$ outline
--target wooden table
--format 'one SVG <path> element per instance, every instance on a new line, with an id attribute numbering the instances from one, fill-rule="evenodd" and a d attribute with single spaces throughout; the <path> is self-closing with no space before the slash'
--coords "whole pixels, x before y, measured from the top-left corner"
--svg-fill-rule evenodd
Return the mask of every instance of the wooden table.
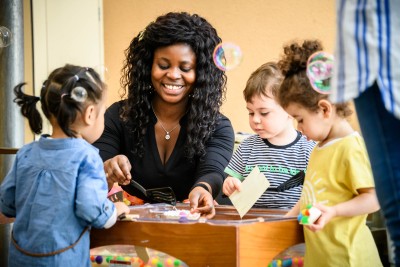
<path id="1" fill-rule="evenodd" d="M 91 229 L 91 247 L 120 244 L 146 247 L 166 253 L 183 261 L 191 267 L 204 266 L 239 266 L 243 267 L 252 266 L 267 266 L 274 256 L 288 247 L 305 241 L 304 240 L 302 229 L 295 218 L 282 218 L 286 211 L 259 209 L 251 209 L 242 221 L 233 206 L 216 206 L 217 215 L 211 220 L 181 223 L 175 220 L 140 218 L 135 221 L 119 221 L 109 229 Z M 181 204 L 177 209 L 188 209 L 187 205 Z M 141 213 L 136 210 L 131 210 L 131 213 Z"/>
<path id="2" fill-rule="evenodd" d="M 18 152 L 18 148 L 12 148 L 0 147 L 0 155 L 3 154 L 16 154 Z"/>

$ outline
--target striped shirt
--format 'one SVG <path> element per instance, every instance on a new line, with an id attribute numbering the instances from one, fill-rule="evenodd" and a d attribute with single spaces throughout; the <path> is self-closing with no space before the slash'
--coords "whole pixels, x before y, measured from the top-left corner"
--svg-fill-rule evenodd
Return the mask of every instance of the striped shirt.
<path id="1" fill-rule="evenodd" d="M 380 89 L 383 101 L 387 110 L 398 118 L 400 118 L 400 6 L 400 0 L 337 0 L 337 31 L 335 57 L 334 76 L 332 80 L 332 85 L 333 91 L 330 98 L 334 102 L 344 102 L 355 98 L 376 82 Z"/>
<path id="2" fill-rule="evenodd" d="M 239 179 L 242 181 L 247 177 L 255 166 L 258 166 L 260 170 L 270 182 L 270 188 L 275 188 L 302 170 L 305 171 L 308 163 L 310 153 L 315 145 L 315 141 L 307 141 L 306 137 L 299 132 L 297 138 L 290 144 L 283 146 L 277 146 L 270 143 L 267 139 L 263 139 L 258 135 L 253 135 L 247 138 L 242 142 L 233 155 L 225 171 L 228 175 Z M 256 202 L 254 207 L 285 209 L 290 209 L 296 204 L 300 197 L 302 186 L 298 186 L 281 192 L 266 191 Z"/>

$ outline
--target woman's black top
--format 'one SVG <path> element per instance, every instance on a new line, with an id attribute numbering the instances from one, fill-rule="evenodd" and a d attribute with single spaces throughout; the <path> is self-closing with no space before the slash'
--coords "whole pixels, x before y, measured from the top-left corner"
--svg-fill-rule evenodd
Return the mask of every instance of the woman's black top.
<path id="1" fill-rule="evenodd" d="M 117 155 L 121 154 L 125 155 L 129 159 L 132 166 L 131 174 L 134 179 L 145 188 L 148 189 L 168 186 L 172 188 L 178 201 L 187 199 L 191 188 L 195 183 L 203 181 L 211 185 L 213 189 L 213 197 L 215 198 L 221 190 L 225 175 L 224 170 L 232 156 L 234 143 L 234 133 L 230 120 L 221 114 L 220 118 L 212 135 L 206 143 L 206 154 L 202 159 L 195 157 L 191 160 L 185 157 L 184 146 L 187 136 L 186 130 L 187 118 L 186 114 L 180 121 L 181 127 L 177 141 L 172 153 L 167 162 L 163 165 L 160 158 L 156 142 L 154 126 L 157 121 L 155 115 L 151 113 L 150 123 L 143 141 L 144 150 L 144 154 L 142 158 L 133 155 L 132 148 L 136 145 L 137 141 L 132 138 L 125 122 L 122 121 L 119 114 L 124 102 L 122 101 L 115 103 L 106 110 L 105 117 L 105 128 L 103 134 L 94 144 L 100 151 L 101 158 L 105 161 Z M 125 191 L 140 198 L 146 199 L 139 191 L 130 185 L 122 186 Z"/>

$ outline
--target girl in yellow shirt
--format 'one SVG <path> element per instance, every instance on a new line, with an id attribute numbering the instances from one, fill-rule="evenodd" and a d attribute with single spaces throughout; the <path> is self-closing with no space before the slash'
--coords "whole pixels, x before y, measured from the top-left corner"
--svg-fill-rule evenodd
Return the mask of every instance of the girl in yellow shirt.
<path id="1" fill-rule="evenodd" d="M 312 204 L 323 212 L 320 218 L 312 224 L 304 227 L 306 250 L 304 262 L 306 266 L 355 266 L 382 266 L 374 240 L 370 231 L 366 224 L 367 215 L 378 210 L 379 206 L 375 192 L 372 173 L 370 164 L 362 137 L 354 131 L 346 118 L 352 113 L 347 103 L 339 104 L 332 104 L 328 99 L 330 88 L 329 84 L 333 61 L 323 53 L 315 53 L 322 50 L 322 44 L 318 41 L 305 41 L 301 44 L 295 42 L 284 47 L 284 55 L 278 63 L 285 77 L 278 94 L 278 99 L 283 108 L 298 122 L 298 129 L 311 140 L 319 141 L 311 153 L 300 200 L 288 215 L 296 215 L 308 205 Z"/>

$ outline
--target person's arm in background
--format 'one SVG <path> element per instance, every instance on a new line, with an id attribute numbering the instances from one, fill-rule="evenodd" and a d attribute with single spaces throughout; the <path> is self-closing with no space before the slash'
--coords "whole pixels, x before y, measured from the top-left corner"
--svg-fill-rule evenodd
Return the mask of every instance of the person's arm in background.
<path id="1" fill-rule="evenodd" d="M 228 118 L 222 116 L 217 126 L 215 131 L 210 139 L 206 144 L 206 153 L 204 160 L 200 160 L 196 175 L 196 181 L 189 195 L 189 199 L 192 210 L 198 212 L 207 214 L 206 217 L 211 218 L 215 215 L 215 211 L 213 199 L 218 195 L 221 190 L 225 174 L 224 175 L 224 170 L 232 156 L 234 144 L 234 132 L 231 123 Z M 208 190 L 200 186 L 195 186 L 200 183 L 208 188 Z"/>

